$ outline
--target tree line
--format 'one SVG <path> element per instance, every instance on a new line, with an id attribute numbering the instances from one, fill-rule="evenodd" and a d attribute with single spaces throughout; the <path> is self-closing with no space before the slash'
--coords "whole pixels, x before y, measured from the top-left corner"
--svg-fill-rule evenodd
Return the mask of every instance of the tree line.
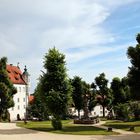
<path id="1" fill-rule="evenodd" d="M 136 37 L 137 43 L 135 47 L 130 46 L 127 51 L 127 55 L 131 63 L 131 67 L 129 67 L 129 71 L 127 75 L 121 79 L 118 77 L 114 77 L 111 82 L 110 87 L 109 86 L 109 82 L 104 72 L 95 77 L 94 81 L 90 84 L 83 80 L 80 76 L 75 76 L 71 79 L 68 77 L 67 72 L 65 57 L 66 56 L 58 51 L 55 47 L 51 49 L 45 54 L 44 61 L 44 67 L 45 71 L 40 75 L 38 84 L 34 92 L 34 100 L 29 104 L 28 111 L 29 116 L 36 117 L 40 119 L 48 119 L 48 115 L 52 117 L 52 124 L 55 129 L 62 129 L 61 119 L 68 117 L 69 113 L 68 109 L 72 106 L 76 108 L 78 112 L 78 116 L 80 119 L 80 111 L 84 109 L 84 118 L 89 118 L 88 113 L 92 111 L 97 104 L 101 105 L 103 109 L 103 117 L 105 117 L 105 107 L 110 111 L 110 117 L 114 117 L 114 113 L 116 118 L 124 120 L 128 120 L 134 117 L 136 119 L 140 117 L 140 57 L 140 33 Z M 13 86 L 8 79 L 8 75 L 6 72 L 6 59 L 2 58 L 0 62 L 0 105 L 1 103 L 0 110 L 0 114 L 1 118 L 3 113 L 4 115 L 4 110 L 6 110 L 14 105 L 12 101 L 12 98 L 15 92 Z M 4 105 L 2 101 L 8 101 L 6 107 L 2 105 Z"/>
<path id="2" fill-rule="evenodd" d="M 103 117 L 105 117 L 105 107 L 110 111 L 110 117 L 114 117 L 114 113 L 116 118 L 124 120 L 129 120 L 130 116 L 135 118 L 139 118 L 140 114 L 140 77 L 140 34 L 136 36 L 137 43 L 135 47 L 130 46 L 127 51 L 127 55 L 132 65 L 129 67 L 129 71 L 127 75 L 121 79 L 118 77 L 114 77 L 111 82 L 110 87 L 108 86 L 109 82 L 104 72 L 98 75 L 100 76 L 95 77 L 94 81 L 90 84 L 83 81 L 81 77 L 76 76 L 71 79 L 69 79 L 67 75 L 66 68 L 65 55 L 61 53 L 55 48 L 49 50 L 44 59 L 44 67 L 46 71 L 42 73 L 40 77 L 39 82 L 34 94 L 35 98 L 33 102 L 30 106 L 31 114 L 32 116 L 41 117 L 43 116 L 47 118 L 49 114 L 53 116 L 52 123 L 53 125 L 58 124 L 60 128 L 62 128 L 61 119 L 68 115 L 68 108 L 72 106 L 76 108 L 80 119 L 80 111 L 84 109 L 84 117 L 88 119 L 88 112 L 92 111 L 97 104 L 101 105 L 103 109 Z M 45 111 L 39 111 L 43 109 Z"/>

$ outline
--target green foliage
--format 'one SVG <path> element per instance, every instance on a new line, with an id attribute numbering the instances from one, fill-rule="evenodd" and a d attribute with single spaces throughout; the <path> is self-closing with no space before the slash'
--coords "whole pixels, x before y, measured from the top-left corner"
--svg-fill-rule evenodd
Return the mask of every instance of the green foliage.
<path id="1" fill-rule="evenodd" d="M 7 109 L 14 106 L 13 96 L 17 91 L 15 87 L 13 85 L 9 79 L 8 74 L 6 68 L 7 59 L 8 58 L 4 57 L 0 59 L 0 119 L 2 119 L 2 116 L 8 116 L 6 115 L 8 110 Z"/>
<path id="2" fill-rule="evenodd" d="M 81 78 L 77 76 L 76 76 L 71 80 L 71 84 L 73 88 L 72 97 L 74 104 L 75 107 L 78 111 L 78 115 L 80 119 L 80 110 L 83 109 L 84 104 L 83 97 L 84 92 L 83 85 Z"/>
<path id="3" fill-rule="evenodd" d="M 88 107 L 89 111 L 91 112 L 97 104 L 96 95 L 96 93 L 92 92 L 91 92 L 89 96 L 89 100 Z"/>
<path id="4" fill-rule="evenodd" d="M 132 101 L 134 102 L 130 102 L 130 108 L 136 120 L 140 119 L 140 102 L 138 101 Z"/>
<path id="5" fill-rule="evenodd" d="M 120 78 L 116 77 L 114 78 L 113 79 L 111 83 L 111 89 L 113 97 L 113 105 L 117 105 L 119 103 L 124 103 L 130 99 L 130 94 L 129 87 L 127 83 L 127 78 L 124 77 L 124 79 L 123 77 L 121 81 Z"/>
<path id="6" fill-rule="evenodd" d="M 53 91 L 50 91 L 48 95 L 46 100 L 49 111 L 53 116 L 61 116 L 61 113 L 62 115 L 65 111 L 66 113 L 66 108 L 67 110 L 65 102 L 66 104 L 67 100 L 66 98 L 65 100 L 65 97 L 61 92 L 52 90 Z"/>
<path id="7" fill-rule="evenodd" d="M 61 130 L 62 128 L 62 124 L 60 119 L 54 118 L 52 120 L 52 125 L 55 130 Z"/>
<path id="8" fill-rule="evenodd" d="M 135 47 L 129 47 L 127 51 L 128 58 L 129 58 L 132 65 L 130 68 L 129 66 L 128 79 L 129 82 L 130 88 L 132 95 L 131 95 L 134 100 L 140 100 L 140 93 L 139 95 L 140 87 L 140 77 L 139 79 L 140 75 L 140 34 L 138 34 L 136 38 L 136 39 L 138 43 Z"/>
<path id="9" fill-rule="evenodd" d="M 128 103 L 122 104 L 121 103 L 116 106 L 114 108 L 116 116 L 116 118 L 124 121 L 128 121 L 132 118 L 129 117 L 133 115 L 131 115 L 132 113 L 130 107 Z"/>
<path id="10" fill-rule="evenodd" d="M 96 88 L 99 88 L 96 90 L 97 96 L 97 101 L 101 106 L 102 104 L 103 110 L 103 117 L 105 117 L 105 107 L 109 106 L 111 104 L 112 100 L 111 92 L 109 88 L 108 87 L 108 81 L 105 77 L 105 75 L 106 74 L 102 73 L 97 77 L 95 79 Z"/>
<path id="11" fill-rule="evenodd" d="M 42 81 L 41 77 L 40 80 L 37 86 L 33 95 L 34 95 L 34 97 L 33 101 L 29 103 L 28 110 L 28 112 L 29 118 L 35 117 L 40 119 L 38 120 L 44 120 L 48 119 L 48 110 L 46 106 L 46 104 L 43 97 L 42 98 L 41 85 L 41 79 Z"/>
<path id="12" fill-rule="evenodd" d="M 42 96 L 44 99 L 47 107 L 49 111 L 54 117 L 55 118 L 61 118 L 65 113 L 66 115 L 68 104 L 69 104 L 70 96 L 72 88 L 67 76 L 65 64 L 65 56 L 59 52 L 59 51 L 54 48 L 52 49 L 50 49 L 48 53 L 45 55 L 44 62 L 44 67 L 46 70 L 46 71 L 43 75 L 43 79 L 41 82 L 41 88 Z"/>

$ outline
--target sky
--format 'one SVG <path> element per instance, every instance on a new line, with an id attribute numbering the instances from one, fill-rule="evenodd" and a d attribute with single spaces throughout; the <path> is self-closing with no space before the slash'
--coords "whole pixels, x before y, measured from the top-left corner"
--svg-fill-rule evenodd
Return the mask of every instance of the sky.
<path id="1" fill-rule="evenodd" d="M 34 90 L 38 81 L 39 76 L 42 74 L 44 57 L 50 48 L 56 47 L 61 53 L 65 54 L 66 58 L 66 64 L 68 76 L 71 78 L 76 75 L 82 77 L 83 80 L 89 83 L 94 82 L 95 77 L 104 72 L 110 83 L 113 77 L 119 77 L 121 78 L 127 75 L 128 67 L 131 66 L 130 62 L 127 56 L 127 50 L 129 46 L 136 46 L 136 36 L 140 31 L 140 0 L 69 0 L 0 0 L 0 58 L 6 55 L 9 64 L 17 65 L 17 62 L 23 71 L 25 64 L 30 74 L 31 86 L 30 92 L 33 93 Z"/>

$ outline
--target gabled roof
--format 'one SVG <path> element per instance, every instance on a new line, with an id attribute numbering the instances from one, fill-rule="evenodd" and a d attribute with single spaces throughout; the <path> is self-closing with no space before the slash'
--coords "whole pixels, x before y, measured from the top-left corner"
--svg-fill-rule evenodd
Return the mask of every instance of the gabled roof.
<path id="1" fill-rule="evenodd" d="M 9 78 L 13 84 L 19 84 L 26 85 L 26 83 L 23 78 L 22 73 L 22 72 L 18 66 L 14 66 L 10 64 L 11 65 L 7 65 L 6 67 L 8 74 Z"/>

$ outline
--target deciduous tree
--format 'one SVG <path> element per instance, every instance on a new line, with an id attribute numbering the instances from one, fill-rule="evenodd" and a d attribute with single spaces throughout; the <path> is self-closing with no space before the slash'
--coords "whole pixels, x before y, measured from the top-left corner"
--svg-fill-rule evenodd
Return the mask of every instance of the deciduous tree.
<path id="1" fill-rule="evenodd" d="M 42 92 L 46 101 L 46 104 L 49 111 L 53 117 L 53 123 L 51 124 L 58 124 L 60 127 L 55 127 L 58 125 L 53 125 L 55 129 L 61 129 L 61 120 L 62 116 L 67 112 L 69 99 L 70 99 L 71 89 L 71 85 L 68 79 L 66 68 L 65 55 L 61 53 L 55 48 L 51 49 L 50 48 L 48 52 L 45 56 L 44 61 L 44 67 L 46 71 L 44 74 L 43 80 L 42 83 Z"/>
<path id="2" fill-rule="evenodd" d="M 74 105 L 78 112 L 78 116 L 80 119 L 80 110 L 84 109 L 83 108 L 84 103 L 83 99 L 84 89 L 83 91 L 82 79 L 80 77 L 76 76 L 72 79 L 71 80 L 71 84 L 73 88 L 72 97 L 74 104 Z"/>
<path id="3" fill-rule="evenodd" d="M 13 85 L 8 76 L 8 73 L 6 69 L 7 59 L 8 58 L 4 57 L 0 59 L 0 119 L 9 119 L 11 118 L 7 118 L 8 110 L 9 108 L 14 106 L 13 96 L 17 91 L 15 87 Z M 4 116 L 3 118 L 1 117 Z"/>
<path id="4" fill-rule="evenodd" d="M 140 100 L 140 35 L 139 33 L 136 37 L 136 39 L 138 43 L 135 47 L 130 46 L 127 51 L 128 58 L 129 58 L 132 65 L 133 66 L 129 67 L 128 78 L 129 83 L 131 92 L 132 93 L 131 95 L 134 100 Z"/>
<path id="5" fill-rule="evenodd" d="M 95 78 L 95 82 L 97 89 L 96 93 L 97 91 L 97 100 L 100 105 L 102 105 L 103 109 L 103 117 L 105 117 L 105 107 L 107 107 L 110 103 L 111 105 L 112 99 L 112 97 L 110 93 L 111 93 L 109 88 L 108 87 L 108 80 L 106 78 L 104 73 L 101 73 L 100 75 Z"/>

